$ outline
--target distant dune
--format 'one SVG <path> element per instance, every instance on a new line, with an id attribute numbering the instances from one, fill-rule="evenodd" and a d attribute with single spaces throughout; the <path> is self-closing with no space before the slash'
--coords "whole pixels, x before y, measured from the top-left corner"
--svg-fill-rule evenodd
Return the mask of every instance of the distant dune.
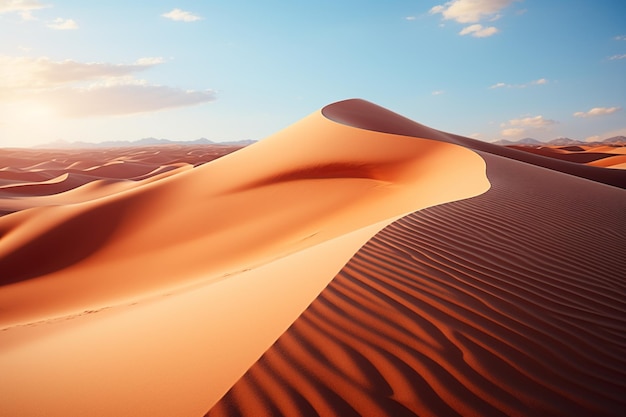
<path id="1" fill-rule="evenodd" d="M 349 100 L 329 105 L 280 132 L 245 148 L 171 147 L 67 151 L 0 150 L 0 232 L 0 391 L 3 395 L 2 416 L 267 416 L 360 416 L 622 415 L 626 407 L 626 244 L 626 172 L 620 168 L 622 153 L 576 161 L 482 142 L 437 131 L 362 100 Z M 560 148 L 551 152 L 560 155 L 609 153 L 611 149 Z"/>
<path id="2" fill-rule="evenodd" d="M 242 146 L 226 145 L 211 145 L 187 146 L 169 145 L 116 148 L 94 150 L 88 149 L 63 149 L 45 150 L 23 149 L 0 149 L 0 215 L 35 207 L 57 205 L 82 202 L 144 185 L 149 182 L 190 169 L 242 148 Z"/>
<path id="3" fill-rule="evenodd" d="M 585 164 L 591 166 L 601 167 L 615 169 L 626 169 L 626 146 L 609 146 L 605 145 L 593 146 L 578 145 L 574 146 L 571 145 L 567 146 L 510 146 L 508 147 L 523 151 L 556 159 Z"/>

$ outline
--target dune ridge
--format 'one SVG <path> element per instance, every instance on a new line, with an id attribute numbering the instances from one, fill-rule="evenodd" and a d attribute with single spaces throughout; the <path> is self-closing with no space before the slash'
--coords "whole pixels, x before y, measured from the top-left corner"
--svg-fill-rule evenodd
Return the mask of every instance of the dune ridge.
<path id="1" fill-rule="evenodd" d="M 565 161 L 512 148 L 500 146 L 430 128 L 391 111 L 364 100 L 351 99 L 325 106 L 322 110 L 323 114 L 334 121 L 363 129 L 438 140 L 448 143 L 453 143 L 470 149 L 500 156 L 577 176 L 621 188 L 626 188 L 626 171 L 614 169 L 604 169 L 599 167 Z"/>
<path id="2" fill-rule="evenodd" d="M 626 200 L 624 190 L 503 157 L 495 146 L 490 152 L 480 152 L 487 163 L 487 174 L 493 187 L 481 196 L 431 207 L 408 215 L 387 226 L 360 249 L 307 309 L 274 344 L 206 415 L 211 416 L 279 415 L 332 416 L 383 415 L 404 416 L 451 416 L 622 415 L 626 405 L 626 326 L 625 277 Z M 359 109 L 370 104 L 346 102 L 340 110 L 345 123 L 362 126 Z M 365 118 L 365 122 L 388 131 L 407 125 L 400 118 Z M 444 134 L 423 131 L 419 134 L 433 134 L 446 141 Z"/>
<path id="3" fill-rule="evenodd" d="M 474 152 L 453 144 L 355 128 L 331 120 L 318 111 L 271 137 L 206 164 L 139 186 L 66 205 L 36 207 L 0 217 L 0 269 L 4 271 L 0 295 L 2 333 L 0 372 L 10 376 L 0 381 L 0 390 L 10 394 L 6 409 L 26 415 L 67 415 L 71 413 L 98 415 L 199 415 L 218 400 L 298 316 L 348 260 L 373 234 L 399 217 L 424 207 L 480 194 L 489 188 L 483 159 Z M 75 403 L 63 402 L 64 392 L 80 393 Z M 37 373 L 24 379 L 23 369 L 37 368 Z M 46 393 L 33 402 L 32 392 Z M 37 264 L 28 264 L 28 259 L 39 259 Z M 80 187 L 66 193 L 82 193 Z M 99 187 L 92 182 L 83 187 Z"/>

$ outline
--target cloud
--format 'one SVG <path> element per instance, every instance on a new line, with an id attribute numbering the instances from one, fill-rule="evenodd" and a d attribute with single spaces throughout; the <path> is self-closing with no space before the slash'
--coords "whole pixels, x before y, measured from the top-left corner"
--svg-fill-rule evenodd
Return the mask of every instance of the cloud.
<path id="1" fill-rule="evenodd" d="M 586 112 L 575 112 L 573 115 L 576 117 L 586 118 L 589 117 L 593 117 L 612 114 L 621 110 L 621 107 L 595 107 Z"/>
<path id="2" fill-rule="evenodd" d="M 203 19 L 201 16 L 195 15 L 190 12 L 181 10 L 181 9 L 176 8 L 171 11 L 167 13 L 162 14 L 161 16 L 175 21 L 179 21 L 190 22 L 197 21 Z"/>
<path id="3" fill-rule="evenodd" d="M 444 94 L 444 91 L 442 90 L 435 90 L 437 91 L 433 91 L 431 94 L 434 96 L 440 95 Z"/>
<path id="4" fill-rule="evenodd" d="M 503 136 L 510 137 L 519 137 L 530 132 L 535 132 L 545 130 L 552 125 L 556 124 L 559 122 L 549 119 L 545 119 L 541 114 L 536 116 L 531 116 L 523 118 L 513 119 L 501 124 L 500 127 L 502 128 L 501 133 Z"/>
<path id="5" fill-rule="evenodd" d="M 165 86 L 151 85 L 139 80 L 134 80 L 125 83 L 115 84 L 98 84 L 84 88 L 66 88 L 49 90 L 38 95 L 38 101 L 53 106 L 56 112 L 61 116 L 71 118 L 81 118 L 97 116 L 120 115 L 150 112 L 171 108 L 188 106 L 216 100 L 215 92 L 211 90 L 200 91 L 186 90 Z"/>
<path id="6" fill-rule="evenodd" d="M 134 77 L 135 73 L 151 68 L 164 62 L 163 58 L 155 57 L 140 58 L 133 64 L 84 63 L 71 60 L 53 61 L 45 57 L 37 58 L 0 56 L 0 104 L 23 102 L 46 106 L 60 116 L 77 118 L 84 117 L 128 114 L 154 111 L 176 107 L 188 106 L 215 100 L 215 92 L 211 90 L 196 91 L 151 84 L 146 81 Z"/>
<path id="7" fill-rule="evenodd" d="M 492 22 L 502 18 L 501 10 L 507 7 L 512 3 L 521 0 L 451 0 L 442 5 L 433 6 L 429 11 L 430 15 L 441 14 L 444 20 L 453 20 L 459 23 L 473 23 L 463 28 L 459 33 L 461 36 L 470 35 L 474 37 L 481 38 L 489 37 L 499 32 L 499 29 L 494 26 L 484 26 L 479 22 Z"/>
<path id="8" fill-rule="evenodd" d="M 514 127 L 518 127 L 541 128 L 546 127 L 557 123 L 556 121 L 549 119 L 545 119 L 540 115 L 537 116 L 518 119 L 512 119 L 505 123 L 501 124 L 501 127 L 510 126 Z"/>
<path id="9" fill-rule="evenodd" d="M 490 86 L 489 89 L 508 88 L 525 88 L 529 86 L 536 85 L 543 85 L 548 84 L 549 81 L 545 78 L 541 78 L 536 80 L 535 80 L 522 84 L 508 84 L 501 82 L 499 82 L 495 84 Z"/>
<path id="10" fill-rule="evenodd" d="M 51 7 L 51 4 L 44 4 L 37 0 L 0 0 L 0 14 L 11 13 L 16 13 L 20 15 L 23 20 L 37 20 L 32 13 L 37 10 Z M 74 20 L 70 19 L 57 18 L 53 21 L 48 23 L 46 26 L 52 29 L 59 30 L 69 30 L 78 29 L 78 25 Z"/>
<path id="11" fill-rule="evenodd" d="M 416 16 L 407 16 L 406 18 L 405 16 L 405 20 L 409 21 L 413 21 L 416 20 Z"/>
<path id="12" fill-rule="evenodd" d="M 614 40 L 618 40 L 618 41 L 622 40 L 626 40 L 626 35 L 618 35 L 620 36 L 616 36 L 615 35 Z"/>
<path id="13" fill-rule="evenodd" d="M 626 58 L 626 54 L 617 54 L 619 55 L 614 55 L 610 57 L 609 56 L 609 60 L 619 60 L 624 59 Z"/>
<path id="14" fill-rule="evenodd" d="M 431 8 L 429 14 L 441 14 L 445 20 L 454 20 L 460 23 L 476 23 L 482 20 L 487 20 L 492 19 L 497 16 L 499 17 L 499 12 L 517 0 L 452 0 L 442 5 L 438 5 Z"/>
<path id="15" fill-rule="evenodd" d="M 78 29 L 78 25 L 74 20 L 70 19 L 57 18 L 51 23 L 46 26 L 50 28 L 57 30 L 73 30 Z"/>
<path id="16" fill-rule="evenodd" d="M 508 129 L 503 129 L 501 132 L 502 135 L 508 137 L 514 137 L 522 135 L 525 131 L 525 129 L 519 128 L 506 128 Z"/>
<path id="17" fill-rule="evenodd" d="M 497 28 L 492 26 L 484 27 L 480 24 L 473 24 L 462 29 L 459 34 L 463 36 L 469 34 L 474 37 L 479 37 L 479 38 L 491 36 L 498 32 Z"/>
<path id="18" fill-rule="evenodd" d="M 32 15 L 30 13 L 35 10 L 50 7 L 50 5 L 43 4 L 37 0 L 0 0 L 0 14 L 9 13 L 15 12 L 20 14 L 25 20 L 32 19 Z"/>
<path id="19" fill-rule="evenodd" d="M 71 60 L 53 61 L 46 57 L 37 58 L 0 56 L 0 89 L 33 89 L 48 88 L 66 84 L 124 76 L 150 68 L 163 62 L 163 58 L 141 58 L 132 64 L 88 63 L 84 63 Z"/>

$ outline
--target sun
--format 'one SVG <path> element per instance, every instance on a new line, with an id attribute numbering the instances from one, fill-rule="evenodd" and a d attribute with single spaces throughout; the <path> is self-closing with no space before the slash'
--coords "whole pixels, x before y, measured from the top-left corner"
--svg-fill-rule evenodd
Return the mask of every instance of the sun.
<path id="1" fill-rule="evenodd" d="M 38 101 L 30 100 L 11 102 L 3 112 L 6 118 L 5 123 L 39 123 L 51 121 L 57 118 L 56 112 L 54 110 L 50 105 Z"/>
<path id="2" fill-rule="evenodd" d="M 52 132 L 58 131 L 60 120 L 54 108 L 48 104 L 32 100 L 21 100 L 8 103 L 0 104 L 0 146 L 31 146 L 40 143 L 49 138 Z"/>

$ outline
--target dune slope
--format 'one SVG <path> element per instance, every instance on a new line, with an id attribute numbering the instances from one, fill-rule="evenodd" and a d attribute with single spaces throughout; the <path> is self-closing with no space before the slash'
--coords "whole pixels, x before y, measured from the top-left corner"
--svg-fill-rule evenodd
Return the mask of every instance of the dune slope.
<path id="1" fill-rule="evenodd" d="M 418 209 L 479 194 L 489 189 L 483 159 L 476 153 L 454 144 L 365 130 L 340 124 L 318 112 L 262 141 L 204 165 L 131 187 L 82 198 L 82 187 L 70 190 L 71 204 L 33 207 L 0 218 L 0 268 L 3 272 L 0 290 L 0 353 L 0 390 L 11 400 L 2 405 L 8 414 L 30 416 L 199 415 L 216 402 L 288 327 L 350 258 L 373 234 L 397 218 Z"/>
<path id="2" fill-rule="evenodd" d="M 626 278 L 626 192 L 617 188 L 496 155 L 501 150 L 493 145 L 492 153 L 482 152 L 492 189 L 477 197 L 433 207 L 410 214 L 386 227 L 360 249 L 309 307 L 230 391 L 206 416 L 308 415 L 335 416 L 383 415 L 404 416 L 453 416 L 622 415 L 626 407 Z M 362 118 L 361 110 L 371 104 L 345 102 L 338 108 L 324 109 L 346 123 L 390 132 L 400 127 L 424 136 L 435 135 L 441 140 L 460 141 L 393 116 Z"/>
<path id="3" fill-rule="evenodd" d="M 322 109 L 323 114 L 332 120 L 352 126 L 375 131 L 393 133 L 402 135 L 427 138 L 460 145 L 471 149 L 505 157 L 600 182 L 621 188 L 626 188 L 626 171 L 614 169 L 607 170 L 599 167 L 559 160 L 551 157 L 531 153 L 507 147 L 499 146 L 473 139 L 432 129 L 364 100 L 352 99 L 332 104 Z"/>

